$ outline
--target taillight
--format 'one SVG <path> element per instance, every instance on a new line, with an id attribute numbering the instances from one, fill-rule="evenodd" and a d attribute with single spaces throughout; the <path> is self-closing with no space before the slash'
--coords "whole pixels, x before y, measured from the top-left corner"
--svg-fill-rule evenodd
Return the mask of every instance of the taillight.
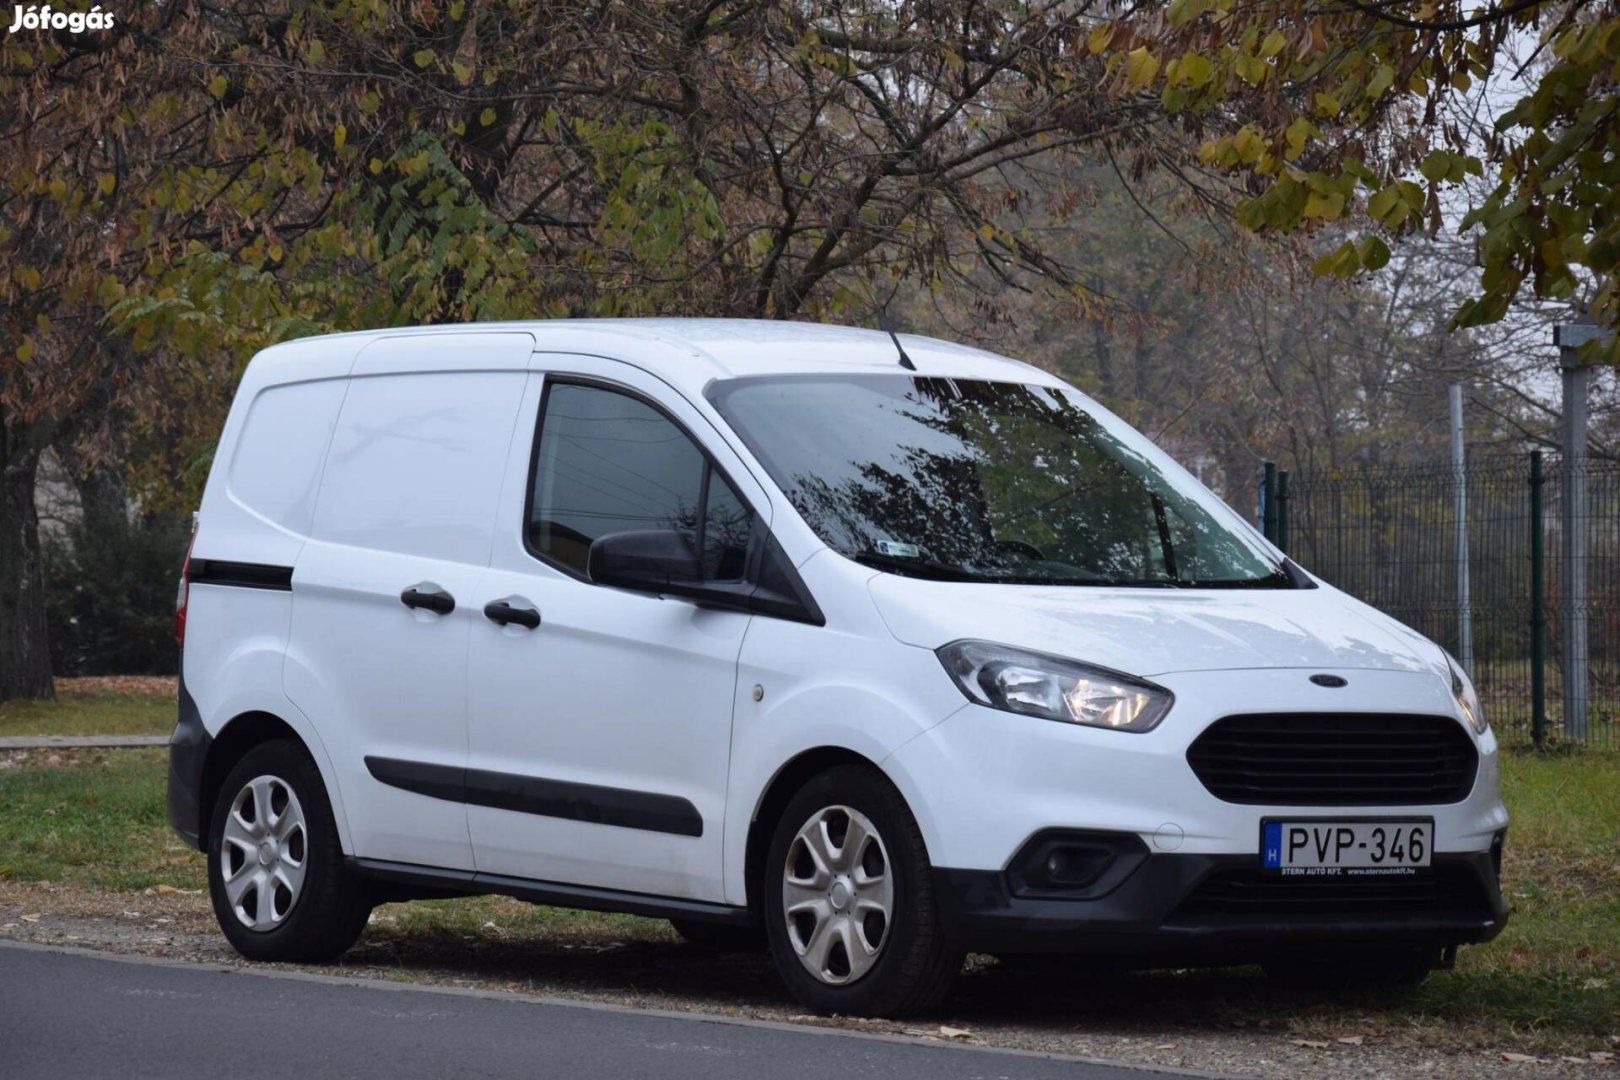
<path id="1" fill-rule="evenodd" d="M 176 604 L 175 627 L 175 636 L 178 643 L 183 646 L 185 638 L 187 611 L 189 599 L 189 576 L 191 557 L 196 535 L 196 519 L 194 514 L 193 527 L 184 559 L 178 585 Z"/>

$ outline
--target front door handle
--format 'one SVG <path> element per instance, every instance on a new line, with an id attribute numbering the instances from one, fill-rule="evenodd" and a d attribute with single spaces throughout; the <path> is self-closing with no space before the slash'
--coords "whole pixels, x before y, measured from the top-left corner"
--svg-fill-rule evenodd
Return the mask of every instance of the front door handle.
<path id="1" fill-rule="evenodd" d="M 437 587 L 424 582 L 407 588 L 400 595 L 400 600 L 406 607 L 414 609 L 426 609 L 441 615 L 447 615 L 455 609 L 455 600 L 451 594 Z"/>
<path id="2" fill-rule="evenodd" d="M 542 618 L 536 609 L 515 607 L 504 600 L 497 600 L 487 603 L 483 610 L 485 617 L 500 625 L 516 624 L 532 630 L 539 627 Z"/>

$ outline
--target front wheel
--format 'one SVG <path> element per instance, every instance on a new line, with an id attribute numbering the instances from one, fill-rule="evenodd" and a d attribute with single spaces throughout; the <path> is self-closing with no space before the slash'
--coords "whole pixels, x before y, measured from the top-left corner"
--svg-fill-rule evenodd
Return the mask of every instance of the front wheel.
<path id="1" fill-rule="evenodd" d="M 939 925 L 930 864 L 920 831 L 903 799 L 886 778 L 869 766 L 837 766 L 813 778 L 792 798 L 777 825 L 767 859 L 763 891 L 767 933 L 777 968 L 792 994 L 807 1007 L 821 1012 L 867 1016 L 903 1016 L 927 1011 L 949 998 L 964 958 L 948 946 Z"/>
<path id="2" fill-rule="evenodd" d="M 252 748 L 226 776 L 213 813 L 208 846 L 208 878 L 215 915 L 230 944 L 246 958 L 260 961 L 326 962 L 336 959 L 356 941 L 372 908 L 364 885 L 347 872 L 329 800 L 319 773 L 303 747 L 289 741 L 273 741 Z"/>

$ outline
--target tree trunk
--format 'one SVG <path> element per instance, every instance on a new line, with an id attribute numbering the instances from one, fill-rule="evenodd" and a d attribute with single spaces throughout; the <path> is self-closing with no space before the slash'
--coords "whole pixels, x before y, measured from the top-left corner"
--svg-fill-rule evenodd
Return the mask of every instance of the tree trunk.
<path id="1" fill-rule="evenodd" d="M 54 697 L 48 638 L 45 597 L 35 494 L 40 450 L 22 447 L 0 458 L 0 701 L 20 698 L 49 699 Z"/>

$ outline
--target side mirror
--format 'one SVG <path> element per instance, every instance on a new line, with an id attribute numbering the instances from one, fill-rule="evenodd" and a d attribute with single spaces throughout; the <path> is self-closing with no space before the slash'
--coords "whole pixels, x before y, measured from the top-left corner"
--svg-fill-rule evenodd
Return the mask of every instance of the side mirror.
<path id="1" fill-rule="evenodd" d="M 587 572 L 593 583 L 642 591 L 685 593 L 702 585 L 702 570 L 698 555 L 688 534 L 675 530 L 650 530 L 607 534 L 591 543 L 587 558 Z"/>
<path id="2" fill-rule="evenodd" d="M 729 582 L 704 581 L 700 559 L 690 534 L 674 530 L 651 530 L 604 535 L 590 544 L 586 570 L 592 583 L 665 596 L 683 597 L 703 607 L 758 613 L 825 626 L 824 616 L 773 537 L 756 532 L 760 568 L 745 581 Z"/>

